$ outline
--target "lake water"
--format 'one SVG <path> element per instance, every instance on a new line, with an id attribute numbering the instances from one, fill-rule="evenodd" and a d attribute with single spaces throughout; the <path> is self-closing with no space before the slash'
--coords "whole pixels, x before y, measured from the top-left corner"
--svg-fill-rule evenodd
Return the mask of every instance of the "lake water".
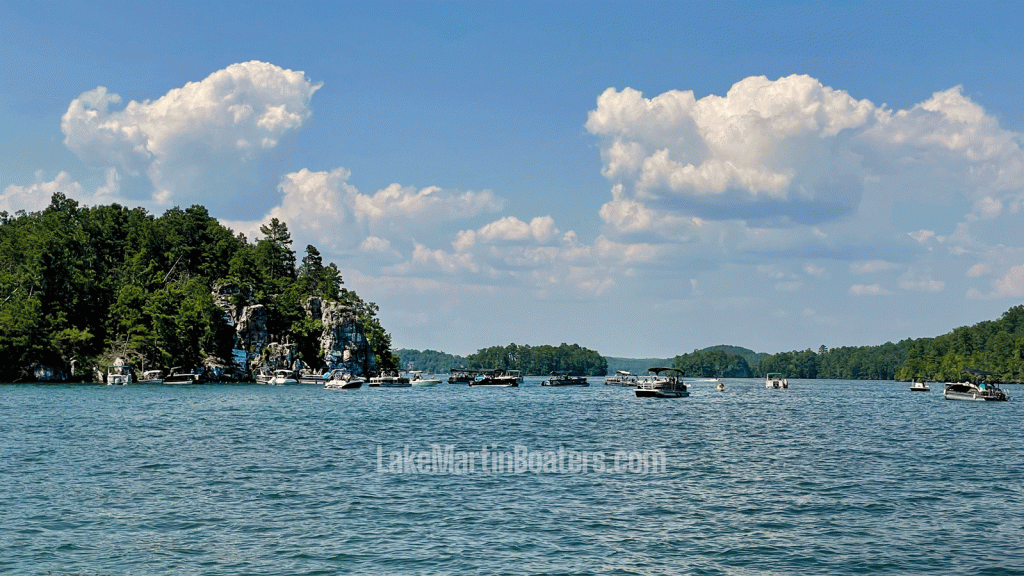
<path id="1" fill-rule="evenodd" d="M 328 390 L 312 386 L 209 385 L 183 386 L 0 385 L 0 574 L 150 575 L 159 574 L 257 575 L 340 574 L 959 574 L 1024 574 L 1024 440 L 1021 433 L 1024 389 L 1009 385 L 1010 403 L 944 402 L 940 389 L 912 394 L 904 382 L 792 381 L 790 390 L 766 390 L 761 380 L 727 380 L 723 394 L 699 383 L 687 399 L 635 399 L 630 389 L 595 384 L 588 388 L 543 388 L 531 377 L 518 389 L 486 389 L 444 384 L 436 388 Z"/>

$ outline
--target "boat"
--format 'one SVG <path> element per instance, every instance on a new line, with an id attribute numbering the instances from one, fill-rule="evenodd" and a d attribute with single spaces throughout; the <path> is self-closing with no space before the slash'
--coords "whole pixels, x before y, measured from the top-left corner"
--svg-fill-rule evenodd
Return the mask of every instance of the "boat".
<path id="1" fill-rule="evenodd" d="M 630 386 L 636 386 L 639 378 L 628 371 L 618 370 L 614 373 L 616 374 L 605 379 L 605 385 Z"/>
<path id="2" fill-rule="evenodd" d="M 962 372 L 967 375 L 967 380 L 953 383 L 944 383 L 944 399 L 949 400 L 978 401 L 1009 401 L 1009 396 L 995 384 L 984 380 L 989 377 L 995 375 L 994 373 L 975 369 L 966 369 Z"/>
<path id="3" fill-rule="evenodd" d="M 568 373 L 558 373 L 552 372 L 548 380 L 543 381 L 541 386 L 589 386 L 589 382 L 585 376 L 572 375 Z"/>
<path id="4" fill-rule="evenodd" d="M 131 366 L 128 364 L 116 364 L 111 366 L 106 377 L 106 385 L 110 386 L 115 385 L 129 385 L 132 381 L 132 377 Z"/>
<path id="5" fill-rule="evenodd" d="M 478 370 L 460 369 L 453 368 L 450 371 L 448 379 L 448 383 L 453 384 L 468 384 L 473 381 L 478 374 Z"/>
<path id="6" fill-rule="evenodd" d="M 441 383 L 441 380 L 437 378 L 423 378 L 423 371 L 410 371 L 409 383 L 414 387 L 433 387 Z"/>
<path id="7" fill-rule="evenodd" d="M 329 389 L 358 389 L 366 382 L 363 378 L 355 376 L 348 370 L 344 369 L 335 369 L 326 375 L 324 388 Z"/>
<path id="8" fill-rule="evenodd" d="M 910 387 L 910 391 L 925 392 L 930 391 L 930 388 L 924 380 L 925 379 L 915 379 Z"/>
<path id="9" fill-rule="evenodd" d="M 634 390 L 636 397 L 641 398 L 653 397 L 658 398 L 676 398 L 689 396 L 688 386 L 682 380 L 683 372 L 675 368 L 661 367 L 653 367 L 648 370 L 654 375 L 640 380 Z"/>
<path id="10" fill-rule="evenodd" d="M 291 385 L 298 384 L 298 382 L 293 371 L 285 369 L 276 370 L 273 377 L 269 380 L 268 384 L 273 385 Z"/>
<path id="11" fill-rule="evenodd" d="M 494 369 L 490 370 L 480 370 L 475 378 L 467 384 L 471 387 L 479 386 L 494 387 L 518 387 L 522 377 L 518 371 L 505 370 L 501 369 Z"/>
<path id="12" fill-rule="evenodd" d="M 784 378 L 782 373 L 773 372 L 766 375 L 766 389 L 788 389 L 788 380 Z"/>
<path id="13" fill-rule="evenodd" d="M 370 378 L 368 381 L 368 386 L 373 387 L 411 387 L 411 384 L 408 378 L 394 374 L 383 374 Z"/>
<path id="14" fill-rule="evenodd" d="M 269 384 L 270 380 L 275 376 L 269 366 L 263 365 L 258 368 L 253 374 L 254 379 L 257 383 L 264 384 Z"/>
<path id="15" fill-rule="evenodd" d="M 321 385 L 325 384 L 327 375 L 323 374 L 309 373 L 300 373 L 296 379 L 299 384 L 306 384 Z"/>
<path id="16" fill-rule="evenodd" d="M 150 370 L 148 371 L 144 371 L 137 383 L 140 384 L 162 384 L 164 380 L 163 370 Z"/>
<path id="17" fill-rule="evenodd" d="M 195 370 L 189 371 L 184 370 L 180 367 L 173 367 L 163 381 L 164 384 L 195 384 L 200 383 L 204 380 L 200 372 Z"/>

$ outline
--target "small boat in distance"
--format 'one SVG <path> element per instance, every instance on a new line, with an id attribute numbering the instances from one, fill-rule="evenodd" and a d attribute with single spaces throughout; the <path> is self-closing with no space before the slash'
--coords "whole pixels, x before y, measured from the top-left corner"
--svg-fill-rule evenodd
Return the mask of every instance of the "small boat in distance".
<path id="1" fill-rule="evenodd" d="M 132 375 L 131 366 L 128 364 L 112 365 L 106 377 L 106 385 L 110 386 L 115 385 L 129 385 L 132 381 Z"/>
<path id="2" fill-rule="evenodd" d="M 418 371 L 410 371 L 409 383 L 414 387 L 433 387 L 441 383 L 441 380 L 437 378 L 423 378 L 423 371 L 416 370 Z"/>
<path id="3" fill-rule="evenodd" d="M 649 369 L 653 376 L 640 380 L 634 391 L 636 397 L 641 398 L 651 397 L 658 398 L 676 398 L 689 396 L 687 386 L 682 380 L 682 372 L 676 368 L 654 367 Z"/>
<path id="4" fill-rule="evenodd" d="M 614 375 L 605 379 L 605 385 L 630 386 L 636 386 L 639 378 L 628 371 L 619 370 L 618 369 Z"/>
<path id="5" fill-rule="evenodd" d="M 498 369 L 480 370 L 475 378 L 467 384 L 471 387 L 477 387 L 481 386 L 490 387 L 518 387 L 522 377 L 518 371 Z"/>
<path id="6" fill-rule="evenodd" d="M 451 368 L 448 383 L 453 384 L 468 384 L 473 381 L 478 373 L 478 370 L 473 370 L 457 368 Z"/>
<path id="7" fill-rule="evenodd" d="M 164 380 L 163 370 L 147 370 L 149 371 L 144 371 L 137 383 L 140 384 L 163 384 Z"/>
<path id="8" fill-rule="evenodd" d="M 588 383 L 586 376 L 572 375 L 566 372 L 560 373 L 552 372 L 548 380 L 542 382 L 541 386 L 589 386 L 589 381 Z"/>
<path id="9" fill-rule="evenodd" d="M 910 391 L 925 392 L 930 391 L 930 388 L 927 384 L 924 379 L 919 378 L 915 378 L 911 386 L 910 387 Z"/>
<path id="10" fill-rule="evenodd" d="M 324 387 L 327 389 L 358 389 L 366 382 L 363 378 L 355 376 L 348 370 L 344 369 L 334 369 L 325 378 L 325 383 Z"/>
<path id="11" fill-rule="evenodd" d="M 276 370 L 273 377 L 269 380 L 268 384 L 273 385 L 291 385 L 298 384 L 298 382 L 293 371 L 285 369 Z"/>
<path id="12" fill-rule="evenodd" d="M 784 378 L 782 373 L 773 372 L 766 375 L 766 389 L 788 389 L 788 380 Z"/>
<path id="13" fill-rule="evenodd" d="M 172 367 L 168 375 L 164 377 L 163 384 L 196 384 L 202 382 L 202 374 L 195 370 L 190 371 L 184 370 L 180 367 Z"/>
<path id="14" fill-rule="evenodd" d="M 373 387 L 411 387 L 409 379 L 396 374 L 382 374 L 370 378 L 368 382 L 368 386 Z"/>

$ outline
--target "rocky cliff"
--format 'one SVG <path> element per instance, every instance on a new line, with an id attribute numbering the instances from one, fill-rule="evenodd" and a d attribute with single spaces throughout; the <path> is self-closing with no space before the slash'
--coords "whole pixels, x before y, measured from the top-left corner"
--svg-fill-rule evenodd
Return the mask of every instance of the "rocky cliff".
<path id="1" fill-rule="evenodd" d="M 354 309 L 339 302 L 323 301 L 319 298 L 307 298 L 303 305 L 308 318 L 321 321 L 324 327 L 319 339 L 320 359 L 307 359 L 304 366 L 297 360 L 294 340 L 287 335 L 281 336 L 283 342 L 273 341 L 267 331 L 268 311 L 264 306 L 249 302 L 251 290 L 227 284 L 220 284 L 214 287 L 213 296 L 220 307 L 225 310 L 226 321 L 235 328 L 235 347 L 240 370 L 250 374 L 265 366 L 268 370 L 311 368 L 315 371 L 345 368 L 357 375 L 366 376 L 376 371 L 376 360 Z"/>

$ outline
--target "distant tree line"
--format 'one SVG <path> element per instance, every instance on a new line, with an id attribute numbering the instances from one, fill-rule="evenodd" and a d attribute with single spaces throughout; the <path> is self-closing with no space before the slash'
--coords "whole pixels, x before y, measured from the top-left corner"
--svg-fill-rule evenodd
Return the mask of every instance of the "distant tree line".
<path id="1" fill-rule="evenodd" d="M 989 379 L 1002 382 L 1024 382 L 1024 306 L 1019 305 L 1009 309 L 996 321 L 986 321 L 967 327 L 960 327 L 945 335 L 912 341 L 908 347 L 905 359 L 897 371 L 896 379 L 909 380 L 918 377 L 936 381 L 960 380 L 964 378 L 963 371 L 969 368 L 991 372 Z"/>
<path id="2" fill-rule="evenodd" d="M 240 303 L 264 304 L 268 312 L 267 328 L 272 337 L 294 343 L 302 360 L 315 365 L 321 324 L 307 318 L 302 304 L 309 295 L 353 305 L 381 368 L 398 366 L 390 350 L 391 338 L 377 320 L 378 307 L 345 288 L 336 264 L 325 265 L 316 247 L 309 245 L 298 263 L 286 224 L 275 219 L 260 229 L 264 236 L 254 244 L 221 225 L 204 207 L 172 208 L 157 218 L 140 208 L 131 209 L 118 205 L 84 207 L 58 192 L 41 212 L 0 213 L 0 381 L 29 380 L 36 365 L 60 368 L 73 378 L 90 377 L 92 365 L 103 365 L 118 356 L 147 367 L 197 366 L 210 356 L 227 364 L 234 342 L 234 331 L 211 293 L 214 285 L 225 283 L 239 288 L 232 297 Z"/>
<path id="3" fill-rule="evenodd" d="M 673 359 L 671 367 L 682 371 L 684 375 L 694 377 L 733 377 L 744 378 L 753 376 L 752 370 L 744 357 L 738 354 L 728 354 L 721 349 L 714 349 L 699 350 L 692 353 L 677 356 Z"/>
<path id="4" fill-rule="evenodd" d="M 399 358 L 401 368 L 409 370 L 421 370 L 428 374 L 436 374 L 447 373 L 453 368 L 466 367 L 466 358 L 429 349 L 421 351 L 412 349 L 399 349 L 394 352 Z"/>
<path id="5" fill-rule="evenodd" d="M 521 346 L 513 343 L 507 346 L 497 346 L 481 349 L 466 358 L 466 367 L 472 369 L 490 369 L 494 368 L 518 370 L 527 375 L 547 375 L 553 372 L 568 372 L 576 375 L 597 376 L 607 375 L 608 369 L 607 361 L 597 352 L 574 344 L 570 345 L 563 343 L 557 347 L 548 345 L 534 346 L 525 345 Z"/>

